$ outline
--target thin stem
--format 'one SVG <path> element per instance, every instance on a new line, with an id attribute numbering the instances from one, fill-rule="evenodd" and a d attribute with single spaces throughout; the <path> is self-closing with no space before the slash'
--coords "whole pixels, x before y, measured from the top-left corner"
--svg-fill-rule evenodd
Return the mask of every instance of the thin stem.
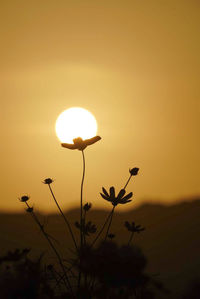
<path id="1" fill-rule="evenodd" d="M 82 227 L 83 223 L 83 189 L 85 174 L 85 157 L 83 149 L 81 152 L 82 152 L 83 168 L 82 178 L 81 185 L 80 203 L 80 266 L 78 280 L 78 290 L 80 289 L 81 279 L 82 272 L 81 271 L 82 258 L 83 240 L 83 231 Z"/>
<path id="2" fill-rule="evenodd" d="M 114 212 L 115 206 L 113 206 L 113 208 L 111 212 L 110 220 L 107 230 L 106 235 L 104 241 L 106 241 L 109 231 L 111 225 Z"/>
<path id="3" fill-rule="evenodd" d="M 132 240 L 134 235 L 134 230 L 131 234 L 131 235 L 128 242 L 128 246 L 129 246 Z"/>
<path id="4" fill-rule="evenodd" d="M 66 286 L 67 290 L 69 286 L 69 290 L 70 288 L 71 292 L 73 297 L 74 297 L 72 288 L 67 275 L 65 269 L 64 264 L 63 266 L 62 260 L 59 254 L 54 245 L 50 239 L 48 235 L 45 231 L 43 227 L 37 217 L 35 213 L 32 210 L 31 214 L 33 218 L 37 224 L 40 228 L 43 234 L 47 240 L 52 249 L 57 257 L 59 263 L 62 269 L 67 282 L 68 286 L 67 285 Z M 28 208 L 31 208 L 27 202 L 24 203 L 26 204 Z"/>
<path id="5" fill-rule="evenodd" d="M 80 233 L 80 242 L 81 248 L 82 250 L 83 240 L 83 235 L 82 228 L 83 222 L 82 224 L 83 220 L 83 214 L 82 216 L 83 212 L 83 189 L 85 174 L 85 157 L 83 149 L 82 151 L 83 167 L 83 171 L 81 184 L 81 188 L 80 203 L 80 228 L 81 226 Z"/>
<path id="6" fill-rule="evenodd" d="M 76 249 L 77 251 L 78 249 L 73 233 L 70 225 L 66 217 L 62 211 L 62 210 L 56 199 L 56 198 L 50 185 L 49 183 L 48 186 L 52 195 L 53 198 L 63 218 L 69 230 L 73 241 Z"/>
<path id="7" fill-rule="evenodd" d="M 55 287 L 56 289 L 57 285 L 59 290 L 61 293 L 61 288 L 58 278 L 56 276 L 57 273 L 56 272 L 53 268 L 51 271 L 51 273 L 56 282 Z"/>
<path id="8" fill-rule="evenodd" d="M 131 173 L 123 189 L 127 189 L 126 188 L 132 176 Z"/>
<path id="9" fill-rule="evenodd" d="M 112 209 L 111 211 L 106 219 L 105 223 L 104 224 L 98 234 L 94 240 L 91 245 L 92 248 L 93 246 L 96 242 L 100 236 L 104 229 L 107 223 L 111 216 L 112 212 Z"/>
<path id="10" fill-rule="evenodd" d="M 86 212 L 84 209 L 83 223 L 84 228 L 85 228 L 86 218 Z M 86 244 L 86 239 L 85 230 L 83 236 L 83 242 L 85 246 Z"/>

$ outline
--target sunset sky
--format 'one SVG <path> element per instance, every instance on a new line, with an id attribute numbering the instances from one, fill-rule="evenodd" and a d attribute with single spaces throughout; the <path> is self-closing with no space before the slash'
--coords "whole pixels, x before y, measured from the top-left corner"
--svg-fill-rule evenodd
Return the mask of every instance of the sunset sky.
<path id="1" fill-rule="evenodd" d="M 134 191 L 134 201 L 126 205 L 126 209 L 147 201 L 158 201 L 164 203 L 170 203 L 200 194 L 199 174 L 200 158 L 200 54 L 200 0 L 152 0 L 110 1 L 96 0 L 24 1 L 18 0 L 8 1 L 2 0 L 0 6 L 0 70 L 1 180 L 0 210 L 9 211 L 23 211 L 24 206 L 16 199 L 22 195 L 27 194 L 31 196 L 32 202 L 37 209 L 44 212 L 54 211 L 55 207 L 46 185 L 42 184 L 43 179 L 50 177 L 56 180 L 52 186 L 62 207 L 69 208 L 79 205 L 82 164 L 81 151 L 72 151 L 62 148 L 55 133 L 55 123 L 58 116 L 63 110 L 75 106 L 86 108 L 94 114 L 98 123 L 98 133 L 103 139 L 85 150 L 86 160 L 86 180 L 84 192 L 84 201 L 92 202 L 95 207 L 111 208 L 109 203 L 100 198 L 101 187 L 116 186 L 117 192 L 125 183 L 129 174 L 129 168 L 137 166 L 140 170 L 139 174 L 129 185 L 127 191 Z"/>

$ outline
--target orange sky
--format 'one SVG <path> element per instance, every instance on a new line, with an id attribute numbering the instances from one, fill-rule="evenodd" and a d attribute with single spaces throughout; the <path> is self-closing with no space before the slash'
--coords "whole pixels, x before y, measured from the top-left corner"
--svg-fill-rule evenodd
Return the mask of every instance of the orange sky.
<path id="1" fill-rule="evenodd" d="M 54 210 L 54 204 L 51 199 L 47 187 L 40 182 L 49 176 L 56 180 L 53 187 L 61 205 L 68 208 L 79 203 L 81 172 L 81 152 L 62 149 L 54 131 L 56 118 L 64 110 L 73 106 L 79 106 L 90 110 L 96 117 L 99 127 L 98 133 L 103 139 L 86 150 L 86 167 L 85 200 L 90 201 L 96 206 L 110 207 L 109 203 L 103 201 L 98 194 L 102 186 L 107 188 L 113 185 L 120 189 L 128 177 L 128 169 L 135 166 L 140 167 L 140 175 L 128 186 L 128 191 L 133 191 L 136 204 L 148 200 L 160 200 L 165 203 L 188 196 L 200 194 L 199 173 L 199 159 L 200 67 L 200 2 L 196 0 L 176 0 L 88 1 L 68 0 L 58 1 L 8 1 L 2 0 L 0 6 L 0 33 L 1 53 L 0 57 L 1 145 L 1 188 L 0 209 L 22 211 L 24 206 L 17 201 L 17 197 L 26 193 L 30 195 L 35 206 L 42 211 Z M 134 207 L 134 201 L 126 207 Z"/>

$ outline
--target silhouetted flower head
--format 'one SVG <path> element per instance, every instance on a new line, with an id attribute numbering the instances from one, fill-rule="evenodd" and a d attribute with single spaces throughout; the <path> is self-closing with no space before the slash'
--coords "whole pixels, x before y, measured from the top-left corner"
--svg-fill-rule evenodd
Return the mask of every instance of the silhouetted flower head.
<path id="1" fill-rule="evenodd" d="M 93 225 L 91 221 L 86 222 L 88 223 L 86 224 L 82 223 L 82 227 L 78 221 L 77 221 L 74 223 L 77 228 L 81 230 L 82 230 L 82 231 L 86 236 L 90 236 L 88 235 L 91 234 L 95 233 L 97 229 L 94 223 Z"/>
<path id="2" fill-rule="evenodd" d="M 130 223 L 127 221 L 125 221 L 125 224 L 124 224 L 128 231 L 140 233 L 140 232 L 145 230 L 145 228 L 140 225 L 135 225 L 135 222 Z"/>
<path id="3" fill-rule="evenodd" d="M 91 203 L 86 203 L 83 207 L 83 208 L 85 211 L 89 211 L 91 209 L 92 205 Z"/>
<path id="4" fill-rule="evenodd" d="M 73 144 L 65 143 L 61 143 L 61 146 L 72 150 L 77 149 L 83 151 L 86 147 L 95 143 L 101 139 L 101 137 L 100 136 L 96 136 L 89 139 L 86 139 L 84 140 L 80 137 L 73 139 Z"/>
<path id="5" fill-rule="evenodd" d="M 33 207 L 29 207 L 25 210 L 30 213 L 33 212 Z"/>
<path id="6" fill-rule="evenodd" d="M 30 197 L 26 195 L 23 196 L 22 195 L 20 199 L 18 199 L 22 202 L 25 202 L 29 200 Z"/>
<path id="7" fill-rule="evenodd" d="M 135 167 L 136 168 L 129 169 L 129 171 L 132 176 L 136 176 L 138 174 L 139 168 Z"/>
<path id="8" fill-rule="evenodd" d="M 125 196 L 124 196 L 126 192 L 125 189 L 121 189 L 117 196 L 115 196 L 115 189 L 114 187 L 110 187 L 110 192 L 109 194 L 103 186 L 102 189 L 103 193 L 100 193 L 102 197 L 106 200 L 111 202 L 113 206 L 117 206 L 117 204 L 125 204 L 131 201 L 132 200 L 128 200 L 132 197 L 133 193 L 131 192 Z"/>
<path id="9" fill-rule="evenodd" d="M 42 182 L 45 184 L 51 185 L 49 184 L 53 183 L 53 180 L 51 178 L 47 178 Z"/>

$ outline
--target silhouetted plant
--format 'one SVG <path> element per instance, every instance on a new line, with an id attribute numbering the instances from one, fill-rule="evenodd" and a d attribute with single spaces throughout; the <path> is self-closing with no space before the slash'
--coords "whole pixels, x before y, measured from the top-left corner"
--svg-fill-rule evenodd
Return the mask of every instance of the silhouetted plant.
<path id="1" fill-rule="evenodd" d="M 55 298 L 53 290 L 50 285 L 45 273 L 42 269 L 41 262 L 42 254 L 38 259 L 33 261 L 27 257 L 31 249 L 27 249 L 21 250 L 17 249 L 12 252 L 8 252 L 8 254 L 0 258 L 0 298 L 5 299 L 24 299 L 31 298 L 29 299 L 42 298 Z"/>
<path id="2" fill-rule="evenodd" d="M 128 298 L 132 296 L 143 299 L 148 294 L 148 299 L 153 298 L 148 286 L 152 281 L 150 277 L 144 272 L 147 261 L 141 250 L 135 246 L 130 246 L 134 232 L 141 233 L 145 229 L 134 223 L 125 222 L 126 229 L 131 232 L 128 245 L 119 247 L 116 243 L 112 241 L 115 237 L 115 234 L 109 232 L 112 222 L 114 212 L 116 207 L 121 204 L 126 204 L 130 202 L 133 195 L 132 191 L 126 194 L 126 188 L 131 178 L 138 174 L 139 168 L 135 167 L 129 170 L 129 177 L 125 185 L 116 196 L 115 191 L 115 187 L 110 187 L 109 192 L 102 186 L 102 190 L 101 197 L 112 204 L 112 208 L 100 229 L 97 229 L 96 225 L 87 219 L 87 213 L 93 208 L 91 203 L 83 203 L 83 190 L 85 174 L 85 158 L 84 151 L 86 147 L 95 143 L 101 139 L 98 135 L 90 139 L 83 140 L 79 137 L 73 140 L 73 144 L 63 143 L 61 145 L 66 148 L 71 150 L 78 149 L 82 154 L 83 170 L 80 191 L 80 220 L 74 223 L 80 234 L 80 242 L 78 243 L 68 220 L 64 214 L 56 198 L 52 188 L 53 179 L 47 178 L 42 182 L 48 186 L 54 201 L 66 225 L 73 242 L 76 256 L 75 258 L 65 259 L 61 256 L 55 243 L 56 240 L 47 233 L 36 214 L 33 208 L 28 202 L 30 197 L 25 195 L 20 198 L 20 201 L 25 203 L 27 207 L 26 211 L 30 214 L 40 229 L 56 256 L 60 267 L 59 270 L 51 264 L 46 267 L 50 279 L 54 280 L 54 285 L 58 288 L 60 293 L 54 298 L 77 298 L 84 299 L 103 298 Z M 102 235 L 106 228 L 105 236 L 96 246 L 96 243 Z M 89 242 L 88 237 L 93 234 L 97 233 L 93 240 Z"/>
<path id="3" fill-rule="evenodd" d="M 135 222 L 130 223 L 127 221 L 125 221 L 125 226 L 127 229 L 127 230 L 131 232 L 130 238 L 128 242 L 128 244 L 129 246 L 133 238 L 133 236 L 135 232 L 138 233 L 139 233 L 145 230 L 145 228 L 143 227 L 140 226 L 142 225 L 135 225 Z"/>

